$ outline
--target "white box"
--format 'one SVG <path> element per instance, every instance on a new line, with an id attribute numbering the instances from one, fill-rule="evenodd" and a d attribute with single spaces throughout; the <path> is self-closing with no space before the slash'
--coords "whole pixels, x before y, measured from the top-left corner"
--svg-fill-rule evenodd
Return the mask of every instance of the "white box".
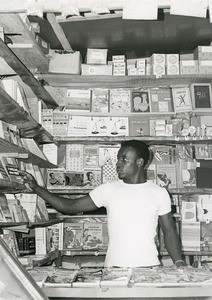
<path id="1" fill-rule="evenodd" d="M 157 65 L 152 65 L 151 68 L 151 75 L 161 76 L 166 74 L 166 72 L 165 65 L 155 64 Z"/>
<path id="2" fill-rule="evenodd" d="M 146 62 L 145 58 L 140 58 L 136 60 L 136 67 L 139 68 L 145 68 L 146 64 Z"/>
<path id="3" fill-rule="evenodd" d="M 172 64 L 176 65 L 177 63 L 179 66 L 179 54 L 166 54 L 166 64 L 169 65 L 167 64 Z"/>
<path id="4" fill-rule="evenodd" d="M 150 57 L 150 61 L 151 65 L 159 65 L 157 64 L 161 65 L 165 65 L 166 61 L 166 56 L 165 54 L 155 53 Z"/>
<path id="5" fill-rule="evenodd" d="M 105 65 L 107 64 L 107 57 L 108 49 L 93 49 L 89 48 L 87 49 L 86 60 L 86 64 L 90 64 Z"/>
<path id="6" fill-rule="evenodd" d="M 166 71 L 167 75 L 178 75 L 180 72 L 179 63 L 177 64 L 167 64 Z"/>
<path id="7" fill-rule="evenodd" d="M 212 46 L 198 46 L 194 51 L 194 59 L 199 60 L 212 60 Z"/>
<path id="8" fill-rule="evenodd" d="M 112 65 L 90 65 L 82 64 L 82 75 L 112 75 Z"/>
<path id="9" fill-rule="evenodd" d="M 180 61 L 180 74 L 198 74 L 198 61 L 196 60 L 182 60 L 184 61 Z"/>
<path id="10" fill-rule="evenodd" d="M 53 57 L 50 59 L 49 66 L 49 72 L 59 73 L 76 74 L 80 74 L 81 72 L 81 56 L 79 51 L 72 53 L 58 54 L 60 53 L 54 53 Z"/>
<path id="11" fill-rule="evenodd" d="M 115 62 L 125 62 L 125 55 L 116 55 L 112 56 L 112 61 Z"/>

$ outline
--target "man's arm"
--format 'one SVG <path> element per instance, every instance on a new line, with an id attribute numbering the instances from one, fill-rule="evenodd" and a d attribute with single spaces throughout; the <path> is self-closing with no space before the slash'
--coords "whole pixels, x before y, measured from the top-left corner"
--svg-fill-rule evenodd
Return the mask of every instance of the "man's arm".
<path id="1" fill-rule="evenodd" d="M 42 198 L 54 208 L 61 213 L 69 215 L 70 214 L 74 214 L 79 212 L 96 210 L 98 208 L 94 203 L 89 195 L 86 196 L 81 198 L 75 199 L 70 199 L 58 196 L 58 195 L 51 193 L 46 189 L 38 185 L 34 177 L 30 174 L 26 172 L 23 172 L 25 185 L 27 183 L 32 190 L 32 191 L 39 195 Z"/>
<path id="2" fill-rule="evenodd" d="M 159 223 L 163 232 L 164 236 L 165 245 L 167 250 L 173 261 L 176 265 L 178 267 L 186 265 L 182 259 L 181 246 L 181 245 L 178 233 L 177 232 L 171 213 L 170 213 L 160 216 L 159 217 Z"/>

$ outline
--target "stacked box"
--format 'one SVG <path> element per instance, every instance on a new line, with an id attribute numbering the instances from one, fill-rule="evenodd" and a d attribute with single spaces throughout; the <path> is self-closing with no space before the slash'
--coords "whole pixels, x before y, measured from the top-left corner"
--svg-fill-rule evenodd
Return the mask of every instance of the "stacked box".
<path id="1" fill-rule="evenodd" d="M 62 53 L 64 54 L 57 53 L 55 52 L 53 57 L 51 57 L 49 64 L 49 72 L 61 73 L 76 74 L 80 74 L 81 70 L 81 56 L 79 51 L 75 51 L 74 53 Z"/>
<path id="2" fill-rule="evenodd" d="M 85 75 L 112 75 L 112 65 L 92 65 L 82 64 L 82 73 L 80 74 Z"/>
<path id="3" fill-rule="evenodd" d="M 194 51 L 194 59 L 197 60 L 212 60 L 212 46 L 198 46 Z"/>
<path id="4" fill-rule="evenodd" d="M 199 65 L 199 73 L 202 74 L 212 74 L 212 60 L 200 60 L 198 61 Z"/>
<path id="5" fill-rule="evenodd" d="M 166 54 L 166 71 L 167 75 L 178 75 L 179 73 L 179 54 Z"/>
<path id="6" fill-rule="evenodd" d="M 161 76 L 166 74 L 165 63 L 166 65 L 166 55 L 164 54 L 157 53 L 153 53 L 151 57 L 150 56 L 151 71 L 151 75 Z"/>
<path id="7" fill-rule="evenodd" d="M 198 61 L 196 60 L 184 60 L 180 61 L 180 74 L 198 74 Z"/>
<path id="8" fill-rule="evenodd" d="M 116 56 L 112 56 L 113 73 L 114 76 L 125 76 L 126 74 L 126 65 L 125 56 L 123 55 L 118 55 Z"/>

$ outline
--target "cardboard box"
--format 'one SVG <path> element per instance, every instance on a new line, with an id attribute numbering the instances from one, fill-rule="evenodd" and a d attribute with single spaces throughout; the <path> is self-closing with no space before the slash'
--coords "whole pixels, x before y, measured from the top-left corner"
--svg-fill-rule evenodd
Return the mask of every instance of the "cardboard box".
<path id="1" fill-rule="evenodd" d="M 57 53 L 54 53 L 54 56 L 50 59 L 49 68 L 49 72 L 59 73 L 76 74 L 80 74 L 81 72 L 81 56 L 79 51 L 77 51 L 73 53 L 65 53 L 61 54 Z"/>
<path id="2" fill-rule="evenodd" d="M 112 75 L 112 65 L 92 65 L 82 64 L 82 75 Z"/>
<path id="3" fill-rule="evenodd" d="M 199 63 L 199 73 L 202 74 L 212 74 L 212 60 L 201 60 L 197 63 Z"/>
<path id="4" fill-rule="evenodd" d="M 108 49 L 93 49 L 89 48 L 87 49 L 86 60 L 85 58 L 86 64 L 106 65 L 107 63 L 107 55 Z"/>
<path id="5" fill-rule="evenodd" d="M 194 59 L 197 60 L 212 60 L 212 46 L 198 46 L 194 51 Z"/>
<path id="6" fill-rule="evenodd" d="M 178 75 L 180 73 L 180 69 L 179 64 L 167 64 L 166 71 L 167 75 Z"/>
<path id="7" fill-rule="evenodd" d="M 157 65 L 152 65 L 151 68 L 151 75 L 161 76 L 166 74 L 166 72 L 165 65 L 155 64 Z"/>
<path id="8" fill-rule="evenodd" d="M 180 61 L 180 74 L 198 74 L 198 61 L 196 60 L 183 60 L 185 61 Z"/>
<path id="9" fill-rule="evenodd" d="M 112 61 L 115 62 L 125 62 L 125 55 L 116 55 L 112 56 Z"/>
<path id="10" fill-rule="evenodd" d="M 165 65 L 166 61 L 166 56 L 165 54 L 155 53 L 150 57 L 150 61 L 151 65 L 159 65 L 157 64 L 161 65 Z"/>

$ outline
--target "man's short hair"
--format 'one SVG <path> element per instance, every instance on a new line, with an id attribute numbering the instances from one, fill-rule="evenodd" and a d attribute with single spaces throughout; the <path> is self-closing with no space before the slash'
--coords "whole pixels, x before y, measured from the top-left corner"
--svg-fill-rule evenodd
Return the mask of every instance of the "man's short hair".
<path id="1" fill-rule="evenodd" d="M 150 152 L 149 147 L 145 142 L 138 140 L 127 140 L 129 141 L 124 141 L 121 143 L 121 147 L 132 147 L 136 152 L 138 156 L 138 158 L 143 158 L 144 162 L 144 166 L 146 165 L 150 158 Z"/>

